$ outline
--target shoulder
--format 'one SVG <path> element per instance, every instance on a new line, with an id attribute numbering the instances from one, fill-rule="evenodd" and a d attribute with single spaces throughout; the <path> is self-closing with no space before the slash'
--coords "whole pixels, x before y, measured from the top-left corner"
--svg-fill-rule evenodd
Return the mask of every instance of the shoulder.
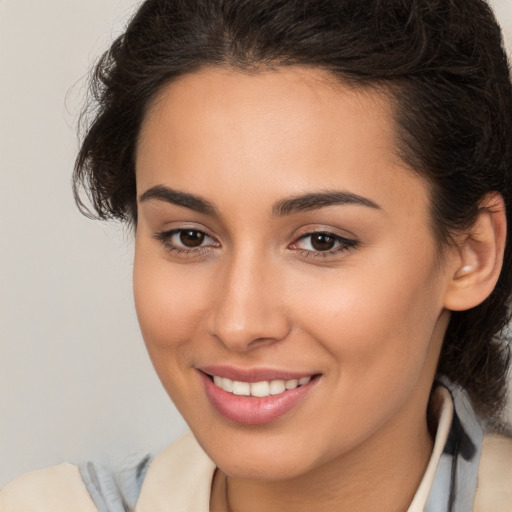
<path id="1" fill-rule="evenodd" d="M 495 434 L 489 434 L 485 436 L 482 444 L 477 489 L 475 500 L 475 512 L 485 512 L 490 510 L 498 512 L 512 512 L 512 438 L 503 435 Z"/>
<path id="2" fill-rule="evenodd" d="M 0 491 L 0 512 L 95 512 L 99 511 L 120 512 L 133 509 L 137 500 L 146 472 L 151 460 L 149 455 L 140 460 L 125 463 L 122 468 L 114 472 L 103 466 L 89 462 L 79 466 L 66 463 L 40 470 L 29 472 L 15 479 Z"/>
<path id="3" fill-rule="evenodd" d="M 156 456 L 150 465 L 145 478 L 137 505 L 137 512 L 168 512 L 170 503 L 174 509 L 184 512 L 207 512 L 209 508 L 209 503 L 212 480 L 215 469 L 215 465 L 204 452 L 190 431 Z"/>
<path id="4" fill-rule="evenodd" d="M 432 506 L 426 510 L 449 510 L 450 506 L 447 497 L 451 500 L 455 500 L 455 510 L 473 510 L 477 512 L 512 512 L 512 441 L 510 437 L 489 431 L 492 426 L 487 419 L 481 417 L 476 413 L 464 388 L 444 378 L 439 378 L 443 409 L 451 410 L 449 421 L 450 426 L 441 458 L 437 467 L 435 479 L 431 494 L 432 503 L 442 501 L 446 506 Z M 435 401 L 431 401 L 431 406 L 436 405 Z"/>
<path id="5" fill-rule="evenodd" d="M 210 488 L 215 466 L 201 448 L 190 432 L 165 449 L 155 457 L 146 456 L 141 460 L 125 462 L 122 468 L 116 471 L 112 471 L 100 465 L 89 463 L 78 466 L 67 463 L 52 467 L 27 473 L 14 480 L 0 491 L 0 512 L 96 512 L 100 511 L 123 512 L 136 509 L 140 512 L 168 512 L 170 503 L 174 510 L 200 512 L 208 510 Z"/>
<path id="6" fill-rule="evenodd" d="M 96 512 L 96 507 L 81 477 L 80 471 L 77 466 L 65 463 L 60 465 L 41 470 L 29 472 L 19 477 L 4 487 L 0 493 L 0 512 L 67 512 L 71 511 L 78 512 Z"/>

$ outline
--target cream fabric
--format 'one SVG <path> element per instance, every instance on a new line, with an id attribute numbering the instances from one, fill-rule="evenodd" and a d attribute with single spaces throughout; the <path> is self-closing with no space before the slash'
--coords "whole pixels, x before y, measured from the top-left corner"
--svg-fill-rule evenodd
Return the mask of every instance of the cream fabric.
<path id="1" fill-rule="evenodd" d="M 211 484 L 215 468 L 214 464 L 203 451 L 191 433 L 188 433 L 155 457 L 150 466 L 143 484 L 135 512 L 194 512 L 208 512 L 210 496 Z"/>
<path id="2" fill-rule="evenodd" d="M 78 467 L 65 463 L 60 465 L 41 470 L 31 471 L 18 478 L 3 488 L 0 494 L 0 512 L 96 512 L 96 508 L 82 480 Z"/>
<path id="3" fill-rule="evenodd" d="M 479 476 L 474 511 L 477 512 L 512 512 L 512 440 L 503 436 L 495 435 L 488 435 L 484 439 L 479 471 Z"/>

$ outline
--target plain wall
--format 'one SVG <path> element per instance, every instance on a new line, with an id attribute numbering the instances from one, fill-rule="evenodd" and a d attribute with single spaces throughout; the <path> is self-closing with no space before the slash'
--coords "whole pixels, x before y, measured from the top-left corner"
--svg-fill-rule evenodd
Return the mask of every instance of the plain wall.
<path id="1" fill-rule="evenodd" d="M 70 177 L 77 146 L 75 127 L 84 92 L 84 77 L 93 61 L 117 34 L 138 1 L 129 0 L 0 0 L 0 178 L 0 384 L 0 486 L 26 470 L 52 465 L 65 460 L 75 462 L 91 459 L 114 464 L 159 448 L 176 438 L 186 428 L 154 375 L 137 326 L 131 291 L 132 237 L 119 226 L 89 221 L 76 211 L 70 188 Z M 512 48 L 512 0 L 495 0 L 497 12 L 507 34 L 508 45 Z"/>

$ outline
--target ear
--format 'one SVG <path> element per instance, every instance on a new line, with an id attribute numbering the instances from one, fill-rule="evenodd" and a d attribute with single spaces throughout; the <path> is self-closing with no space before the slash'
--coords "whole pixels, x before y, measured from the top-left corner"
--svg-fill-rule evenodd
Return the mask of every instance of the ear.
<path id="1" fill-rule="evenodd" d="M 486 195 L 480 204 L 479 212 L 475 222 L 472 227 L 457 239 L 458 255 L 454 258 L 452 269 L 453 273 L 445 297 L 445 307 L 450 310 L 455 311 L 467 310 L 480 304 L 490 295 L 498 280 L 502 266 L 505 246 L 507 227 L 505 204 L 501 195 L 497 191 Z"/>

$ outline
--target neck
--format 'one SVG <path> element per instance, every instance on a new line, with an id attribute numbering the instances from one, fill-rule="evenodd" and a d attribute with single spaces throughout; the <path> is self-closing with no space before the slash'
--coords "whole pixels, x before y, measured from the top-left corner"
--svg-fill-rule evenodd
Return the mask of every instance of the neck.
<path id="1" fill-rule="evenodd" d="M 421 421 L 409 425 L 409 429 L 398 428 L 395 422 L 352 451 L 293 479 L 280 481 L 245 480 L 228 477 L 218 470 L 212 491 L 212 512 L 295 512 L 325 511 L 354 512 L 373 510 L 395 512 L 407 510 L 420 483 L 432 451 L 432 440 L 428 431 L 426 418 L 423 413 Z"/>

